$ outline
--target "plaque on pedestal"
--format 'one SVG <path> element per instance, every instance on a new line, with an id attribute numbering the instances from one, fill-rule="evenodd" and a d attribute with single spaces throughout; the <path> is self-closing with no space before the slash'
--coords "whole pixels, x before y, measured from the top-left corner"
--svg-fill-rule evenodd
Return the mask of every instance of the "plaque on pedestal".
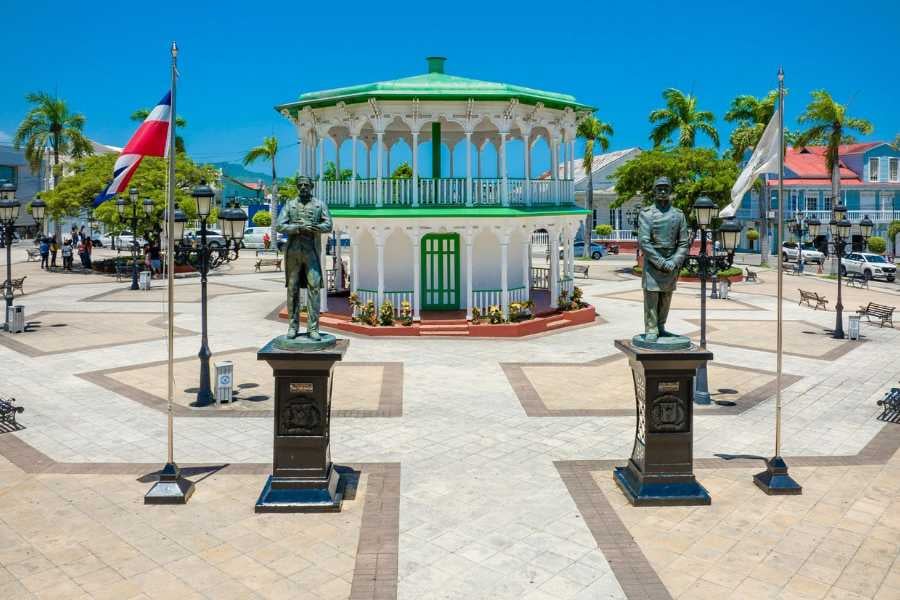
<path id="1" fill-rule="evenodd" d="M 275 380 L 273 472 L 269 477 L 255 506 L 256 512 L 311 512 L 340 511 L 343 491 L 340 476 L 330 458 L 330 423 L 332 379 L 334 364 L 342 359 L 350 342 L 344 339 L 335 340 L 329 347 L 314 349 L 283 349 L 276 338 L 260 349 L 257 355 L 258 360 L 264 360 L 272 367 Z"/>
<path id="2" fill-rule="evenodd" d="M 615 344 L 628 358 L 633 374 L 637 415 L 637 422 L 632 455 L 626 466 L 615 468 L 614 479 L 633 506 L 647 506 L 708 505 L 711 501 L 708 491 L 696 480 L 692 470 L 693 416 L 693 381 L 699 366 L 712 358 L 712 353 L 695 347 L 682 350 L 652 350 L 635 346 L 631 340 L 616 340 Z"/>

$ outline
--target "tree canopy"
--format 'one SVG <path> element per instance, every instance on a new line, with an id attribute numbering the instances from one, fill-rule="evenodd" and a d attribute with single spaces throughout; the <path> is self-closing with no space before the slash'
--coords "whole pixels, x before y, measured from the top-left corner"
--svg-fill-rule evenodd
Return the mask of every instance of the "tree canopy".
<path id="1" fill-rule="evenodd" d="M 714 143 L 715 147 L 719 147 L 719 138 L 717 130 L 713 124 L 715 119 L 712 112 L 699 110 L 697 106 L 697 98 L 691 94 L 685 94 L 676 88 L 667 88 L 662 95 L 666 103 L 666 108 L 652 111 L 649 117 L 650 122 L 654 124 L 650 136 L 655 148 L 670 142 L 673 135 L 677 130 L 678 134 L 677 147 L 695 147 L 697 131 L 703 133 Z"/>
<path id="2" fill-rule="evenodd" d="M 58 219 L 64 216 L 75 216 L 92 207 L 92 202 L 110 180 L 117 154 L 89 155 L 74 164 L 74 175 L 62 178 L 55 189 L 40 193 L 47 206 L 46 211 L 48 215 Z M 140 201 L 147 196 L 154 201 L 154 219 L 159 220 L 165 207 L 166 159 L 154 157 L 144 157 L 129 185 L 138 188 Z M 214 182 L 216 174 L 215 169 L 209 166 L 198 166 L 187 155 L 179 154 L 176 159 L 176 173 L 175 190 L 177 203 L 190 220 L 196 218 L 196 211 L 190 190 L 203 179 Z M 113 229 L 118 227 L 115 199 L 110 199 L 98 206 L 93 213 L 97 219 Z"/>
<path id="3" fill-rule="evenodd" d="M 709 197 L 721 207 L 729 203 L 731 189 L 739 173 L 738 165 L 728 158 L 719 158 L 715 149 L 675 148 L 668 150 L 658 149 L 642 152 L 618 168 L 613 175 L 617 197 L 610 207 L 615 208 L 637 196 L 642 196 L 645 203 L 650 203 L 654 181 L 661 176 L 666 176 L 672 181 L 674 194 L 673 204 L 688 214 L 696 198 L 704 195 Z"/>
<path id="4" fill-rule="evenodd" d="M 822 143 L 828 148 L 825 155 L 827 170 L 832 171 L 838 163 L 839 146 L 845 143 L 851 131 L 856 131 L 864 135 L 870 134 L 873 130 L 873 125 L 868 120 L 850 117 L 846 113 L 846 106 L 836 102 L 826 90 L 816 90 L 811 93 L 812 100 L 805 110 L 798 118 L 798 122 L 808 128 L 800 134 L 796 140 L 798 147 L 815 143 Z"/>
<path id="5" fill-rule="evenodd" d="M 730 157 L 737 162 L 741 160 L 746 150 L 755 147 L 762 135 L 766 126 L 771 120 L 774 114 L 778 97 L 778 90 L 772 90 L 762 99 L 751 95 L 740 95 L 733 100 L 728 111 L 724 117 L 724 121 L 737 124 L 735 128 L 730 135 L 729 141 L 731 145 L 729 152 Z"/>
<path id="6" fill-rule="evenodd" d="M 18 127 L 13 140 L 14 147 L 18 150 L 24 145 L 26 158 L 33 173 L 38 173 L 47 148 L 51 148 L 57 163 L 59 155 L 68 155 L 76 159 L 92 153 L 92 146 L 83 133 L 86 118 L 81 114 L 71 112 L 65 100 L 57 98 L 45 92 L 34 92 L 26 95 L 26 101 L 32 106 Z M 54 172 L 54 177 L 58 179 L 58 173 Z"/>

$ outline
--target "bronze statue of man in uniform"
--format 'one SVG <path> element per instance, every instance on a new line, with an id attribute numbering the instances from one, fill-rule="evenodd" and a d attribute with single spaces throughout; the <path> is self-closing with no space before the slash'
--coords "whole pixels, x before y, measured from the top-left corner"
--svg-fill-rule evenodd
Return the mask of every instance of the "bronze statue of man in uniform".
<path id="1" fill-rule="evenodd" d="M 307 339 L 316 343 L 322 340 L 319 330 L 320 294 L 324 281 L 321 263 L 321 236 L 332 231 L 332 220 L 326 204 L 312 195 L 314 184 L 310 177 L 299 176 L 296 183 L 299 197 L 288 201 L 278 216 L 276 230 L 288 236 L 285 251 L 285 270 L 287 293 L 287 310 L 289 317 L 289 329 L 286 337 L 290 340 L 298 338 L 300 310 L 299 294 L 301 288 L 306 288 Z"/>
<path id="2" fill-rule="evenodd" d="M 653 193 L 654 203 L 642 209 L 638 219 L 638 236 L 639 246 L 644 255 L 642 275 L 642 284 L 644 295 L 644 316 L 645 332 L 642 341 L 648 345 L 655 345 L 660 337 L 681 337 L 666 331 L 665 326 L 679 271 L 688 253 L 691 241 L 686 218 L 683 212 L 671 204 L 672 186 L 668 177 L 659 177 L 654 183 Z"/>

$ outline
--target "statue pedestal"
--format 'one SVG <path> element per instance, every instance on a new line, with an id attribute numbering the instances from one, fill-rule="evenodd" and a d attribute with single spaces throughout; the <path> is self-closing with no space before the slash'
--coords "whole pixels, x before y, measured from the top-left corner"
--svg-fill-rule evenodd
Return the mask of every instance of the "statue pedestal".
<path id="1" fill-rule="evenodd" d="M 614 479 L 633 506 L 647 506 L 709 505 L 711 501 L 708 492 L 696 479 L 692 471 L 692 458 L 693 381 L 698 368 L 712 357 L 712 353 L 694 346 L 684 350 L 654 350 L 637 347 L 629 340 L 616 340 L 614 345 L 628 357 L 633 374 L 637 414 L 637 422 L 633 451 L 627 465 L 615 468 Z"/>
<path id="2" fill-rule="evenodd" d="M 265 361 L 272 367 L 275 380 L 273 474 L 269 477 L 255 506 L 255 512 L 311 512 L 340 511 L 343 493 L 341 479 L 330 458 L 330 420 L 332 377 L 334 364 L 343 359 L 350 340 L 340 339 L 327 348 L 287 350 L 280 348 L 276 337 L 258 351 L 257 358 Z"/>

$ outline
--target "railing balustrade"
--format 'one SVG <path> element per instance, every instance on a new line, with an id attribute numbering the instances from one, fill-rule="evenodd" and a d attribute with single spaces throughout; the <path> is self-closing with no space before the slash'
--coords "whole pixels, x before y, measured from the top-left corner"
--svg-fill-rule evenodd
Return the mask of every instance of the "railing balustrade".
<path id="1" fill-rule="evenodd" d="M 558 284 L 560 292 L 565 291 L 567 292 L 570 298 L 574 290 L 574 280 L 570 277 L 566 276 L 559 279 Z"/>
<path id="2" fill-rule="evenodd" d="M 477 308 L 485 316 L 490 306 L 501 306 L 502 291 L 498 289 L 486 289 L 484 290 L 473 290 L 473 307 Z"/>
<path id="3" fill-rule="evenodd" d="M 509 289 L 509 299 L 510 303 L 519 302 L 524 302 L 528 300 L 528 296 L 527 287 L 523 286 L 518 287 Z"/>
<path id="4" fill-rule="evenodd" d="M 402 303 L 404 300 L 409 302 L 411 308 L 413 305 L 413 297 L 414 299 L 413 291 L 407 290 L 400 291 L 384 291 L 384 300 L 389 301 L 392 305 L 395 315 L 399 317 L 402 309 Z"/>
<path id="5" fill-rule="evenodd" d="M 472 185 L 473 199 L 473 205 L 482 206 L 496 206 L 502 204 L 502 179 L 489 179 L 484 178 L 480 179 L 473 179 Z"/>
<path id="6" fill-rule="evenodd" d="M 538 289 L 547 290 L 550 286 L 550 267 L 531 267 L 531 289 Z"/>

